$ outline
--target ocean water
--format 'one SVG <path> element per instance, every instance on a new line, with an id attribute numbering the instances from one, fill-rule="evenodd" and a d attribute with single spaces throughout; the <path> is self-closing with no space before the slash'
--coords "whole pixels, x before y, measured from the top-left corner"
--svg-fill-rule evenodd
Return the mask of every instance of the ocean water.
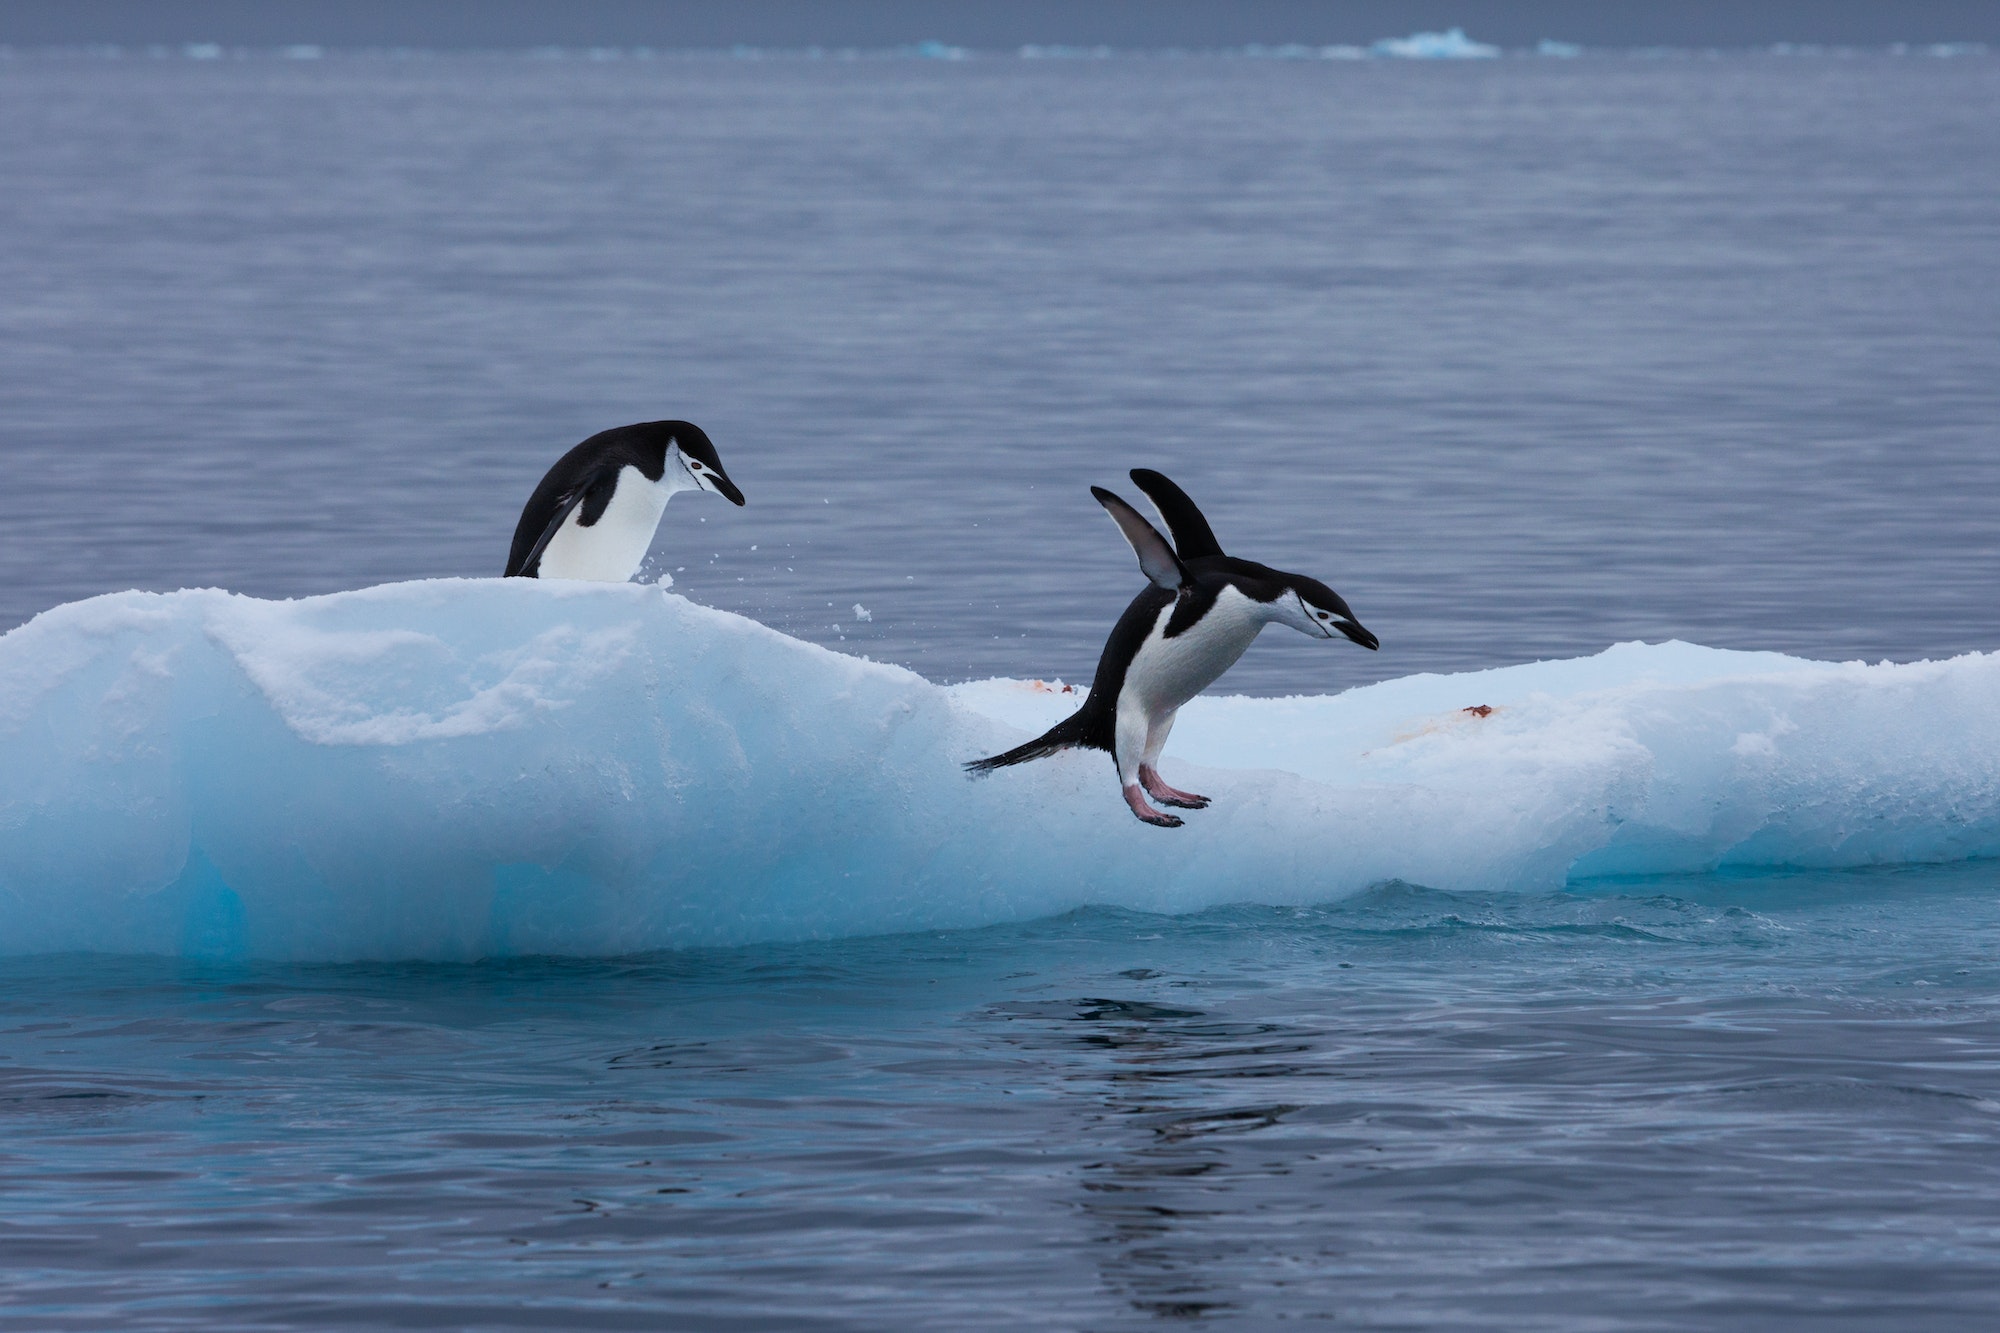
<path id="1" fill-rule="evenodd" d="M 499 570 L 521 501 L 560 450 L 605 425 L 679 415 L 707 426 L 750 506 L 675 501 L 649 570 L 692 599 L 933 678 L 1084 678 L 1137 576 L 1085 489 L 1155 465 L 1191 489 L 1232 551 L 1325 577 L 1384 640 L 1380 654 L 1267 635 L 1224 687 L 1269 696 L 1586 654 L 1630 638 L 1900 662 L 1999 648 L 2000 59 L 1864 55 L 1477 62 L 549 60 L 496 56 L 119 60 L 22 54 L 0 62 L 0 264 L 0 622 L 106 591 L 214 585 L 272 598 Z M 1986 1328 L 2000 1284 L 2000 862 L 1573 878 L 1557 891 L 1461 893 L 1389 870 L 1361 893 L 1302 903 L 1300 881 L 1246 873 L 1221 905 L 1179 915 L 1100 905 L 958 929 L 606 956 L 278 964 L 187 937 L 180 957 L 0 951 L 0 1318 L 24 1327 L 1119 1328 L 1167 1321 L 1412 1328 Z M 1994 784 L 1940 732 L 1939 838 L 1991 818 Z M 79 864 L 160 812 L 111 789 L 69 837 Z M 1858 839 L 1889 815 L 1886 757 L 1829 779 Z M 7 775 L 10 868 L 41 776 Z M 1138 835 L 1101 774 L 1108 858 Z M 7 882 L 0 920 L 17 921 L 35 885 Z"/>
<path id="2" fill-rule="evenodd" d="M 806 945 L 465 966 L 281 967 L 65 956 L 0 966 L 7 1318 L 35 1328 L 1132 1328 L 1170 1320 L 1404 1328 L 1988 1328 L 2000 1256 L 2000 876 L 1985 866 L 1636 883 L 1552 896 L 1452 896 L 1398 884 L 1322 909 L 1231 908 L 1175 918 L 1089 910 L 1015 927 Z"/>
<path id="3" fill-rule="evenodd" d="M 1156 465 L 1196 495 L 1228 548 L 1339 588 L 1385 649 L 1332 656 L 1275 635 L 1229 677 L 1249 693 L 1325 692 L 1370 679 L 1583 654 L 1632 638 L 1900 661 L 2000 644 L 1996 383 L 2000 383 L 2000 59 L 1857 58 L 1481 62 L 1089 61 L 92 60 L 20 57 L 0 67 L 1 489 L 19 498 L 0 549 L 0 623 L 102 590 L 210 586 L 281 597 L 422 576 L 498 574 L 524 499 L 559 452 L 605 426 L 679 416 L 708 429 L 749 507 L 682 496 L 660 534 L 657 562 L 690 596 L 947 680 L 1003 675 L 1085 679 L 1131 585 L 1131 559 L 1086 489 Z"/>

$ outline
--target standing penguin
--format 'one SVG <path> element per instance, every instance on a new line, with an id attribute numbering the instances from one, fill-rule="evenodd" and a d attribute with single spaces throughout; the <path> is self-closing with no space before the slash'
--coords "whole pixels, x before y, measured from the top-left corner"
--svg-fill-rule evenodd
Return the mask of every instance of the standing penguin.
<path id="1" fill-rule="evenodd" d="M 711 490 L 742 507 L 744 496 L 723 470 L 713 444 L 700 428 L 686 421 L 670 420 L 630 425 L 601 432 L 575 446 L 551 467 L 527 502 L 516 529 L 504 576 L 619 582 L 631 579 L 643 561 L 670 496 L 679 490 Z"/>
<path id="2" fill-rule="evenodd" d="M 1001 754 L 964 765 L 975 776 L 1079 746 L 1112 753 L 1126 802 L 1138 819 L 1163 827 L 1179 827 L 1184 821 L 1148 805 L 1147 794 L 1167 805 L 1190 809 L 1205 808 L 1210 799 L 1167 786 L 1155 767 L 1179 708 L 1233 666 L 1267 623 L 1281 622 L 1314 637 L 1330 639 L 1337 634 L 1374 651 L 1378 638 L 1359 624 L 1342 598 L 1320 581 L 1224 555 L 1201 511 L 1177 485 L 1155 470 L 1135 469 L 1129 475 L 1155 506 L 1174 538 L 1171 546 L 1147 520 L 1118 496 L 1097 486 L 1091 489 L 1131 544 L 1151 585 L 1134 598 L 1107 639 L 1089 694 L 1077 712 L 1036 739 Z"/>

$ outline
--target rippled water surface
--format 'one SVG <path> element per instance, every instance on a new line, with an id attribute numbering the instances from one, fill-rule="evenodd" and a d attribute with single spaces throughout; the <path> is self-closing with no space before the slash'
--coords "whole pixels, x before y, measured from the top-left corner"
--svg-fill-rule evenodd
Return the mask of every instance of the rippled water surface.
<path id="1" fill-rule="evenodd" d="M 1231 674 L 1234 690 L 1317 693 L 1373 678 L 1594 652 L 1613 640 L 1671 638 L 1829 658 L 1944 655 L 1999 643 L 2000 175 L 2000 60 L 1869 57 L 1510 61 L 1450 65 L 1220 60 L 1075 62 L 366 60 L 96 61 L 21 58 L 0 66 L 0 399 L 0 488 L 17 497 L 0 550 L 0 619 L 110 588 L 198 585 L 285 596 L 423 575 L 498 574 L 523 500 L 562 449 L 605 426 L 678 415 L 706 425 L 751 504 L 677 500 L 657 541 L 658 562 L 689 595 L 943 678 L 1087 675 L 1136 575 L 1086 489 L 1152 464 L 1184 481 L 1234 551 L 1316 574 L 1346 594 L 1384 651 L 1332 653 L 1274 634 Z"/>
<path id="2" fill-rule="evenodd" d="M 2000 647 L 2000 59 L 1509 60 L 1472 66 L 1250 62 L 537 61 L 515 58 L 111 61 L 22 55 L 0 67 L 0 622 L 106 589 L 213 584 L 273 596 L 499 569 L 521 500 L 562 448 L 613 423 L 682 415 L 708 426 L 751 505 L 676 500 L 653 556 L 684 593 L 935 677 L 1085 675 L 1137 575 L 1085 490 L 1149 463 L 1183 479 L 1236 551 L 1326 577 L 1385 641 L 1379 656 L 1268 635 L 1225 682 L 1249 693 L 1322 692 L 1371 678 L 1586 653 L 1633 636 L 1839 657 L 1914 657 Z M 1520 1329 L 1988 1328 L 2000 1276 L 2000 868 L 1984 865 L 1578 885 L 1558 896 L 1455 897 L 1400 883 L 1310 911 L 1246 906 L 1175 919 L 1099 911 L 956 934 L 604 960 L 307 967 L 68 956 L 0 961 L 0 1318 L 32 1328 L 1117 1328 L 1160 1322 Z"/>
<path id="3" fill-rule="evenodd" d="M 1238 908 L 1178 919 L 1088 911 L 1029 925 L 954 934 L 597 961 L 298 969 L 69 958 L 0 963 L 0 1173 L 7 1312 L 36 1327 L 393 1326 L 608 1328 L 1131 1327 L 1168 1317 L 1405 1328 L 1971 1328 L 1988 1326 L 2000 1260 L 2000 872 L 1982 867 L 1643 883 L 1548 897 L 1461 898 L 1399 885 L 1320 910 Z"/>

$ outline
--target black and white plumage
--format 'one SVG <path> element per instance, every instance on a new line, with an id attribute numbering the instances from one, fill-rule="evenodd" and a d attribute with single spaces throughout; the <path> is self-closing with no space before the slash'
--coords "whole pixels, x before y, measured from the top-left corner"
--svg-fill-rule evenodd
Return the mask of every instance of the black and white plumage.
<path id="1" fill-rule="evenodd" d="M 1143 516 L 1110 490 L 1091 488 L 1131 544 L 1150 583 L 1130 604 L 1107 639 L 1089 694 L 1076 713 L 1036 739 L 1004 753 L 965 765 L 975 776 L 1075 747 L 1101 749 L 1113 755 L 1126 801 L 1138 819 L 1167 828 L 1184 822 L 1149 805 L 1146 796 L 1180 808 L 1203 808 L 1209 799 L 1169 787 L 1155 768 L 1179 708 L 1233 666 L 1267 623 L 1282 623 L 1318 638 L 1344 637 L 1372 650 L 1380 647 L 1376 636 L 1360 625 L 1341 596 L 1317 580 L 1225 555 L 1201 511 L 1179 487 L 1159 472 L 1137 468 L 1129 475 L 1156 507 L 1173 538 L 1171 545 Z"/>
<path id="2" fill-rule="evenodd" d="M 744 496 L 723 470 L 713 444 L 700 428 L 686 421 L 670 420 L 630 425 L 598 433 L 570 450 L 550 468 L 527 502 L 516 529 L 504 576 L 623 582 L 633 577 L 644 559 L 670 496 L 680 490 L 712 490 L 741 507 Z"/>

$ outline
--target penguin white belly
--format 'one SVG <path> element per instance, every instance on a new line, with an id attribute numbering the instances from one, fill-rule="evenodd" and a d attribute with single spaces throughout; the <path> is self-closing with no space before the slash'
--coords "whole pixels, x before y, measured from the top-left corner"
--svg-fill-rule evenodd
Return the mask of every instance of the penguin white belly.
<path id="1" fill-rule="evenodd" d="M 1266 622 L 1260 605 L 1234 588 L 1228 586 L 1203 618 L 1172 639 L 1163 635 L 1175 607 L 1164 608 L 1152 631 L 1128 666 L 1119 702 L 1121 713 L 1130 700 L 1154 723 L 1180 707 L 1225 673 L 1253 643 Z"/>
<path id="2" fill-rule="evenodd" d="M 628 465 L 620 470 L 612 498 L 595 524 L 581 525 L 582 505 L 573 508 L 545 549 L 539 563 L 539 577 L 556 579 L 619 582 L 629 580 L 637 571 L 650 546 L 672 489 L 665 481 L 651 482 L 639 469 Z"/>

